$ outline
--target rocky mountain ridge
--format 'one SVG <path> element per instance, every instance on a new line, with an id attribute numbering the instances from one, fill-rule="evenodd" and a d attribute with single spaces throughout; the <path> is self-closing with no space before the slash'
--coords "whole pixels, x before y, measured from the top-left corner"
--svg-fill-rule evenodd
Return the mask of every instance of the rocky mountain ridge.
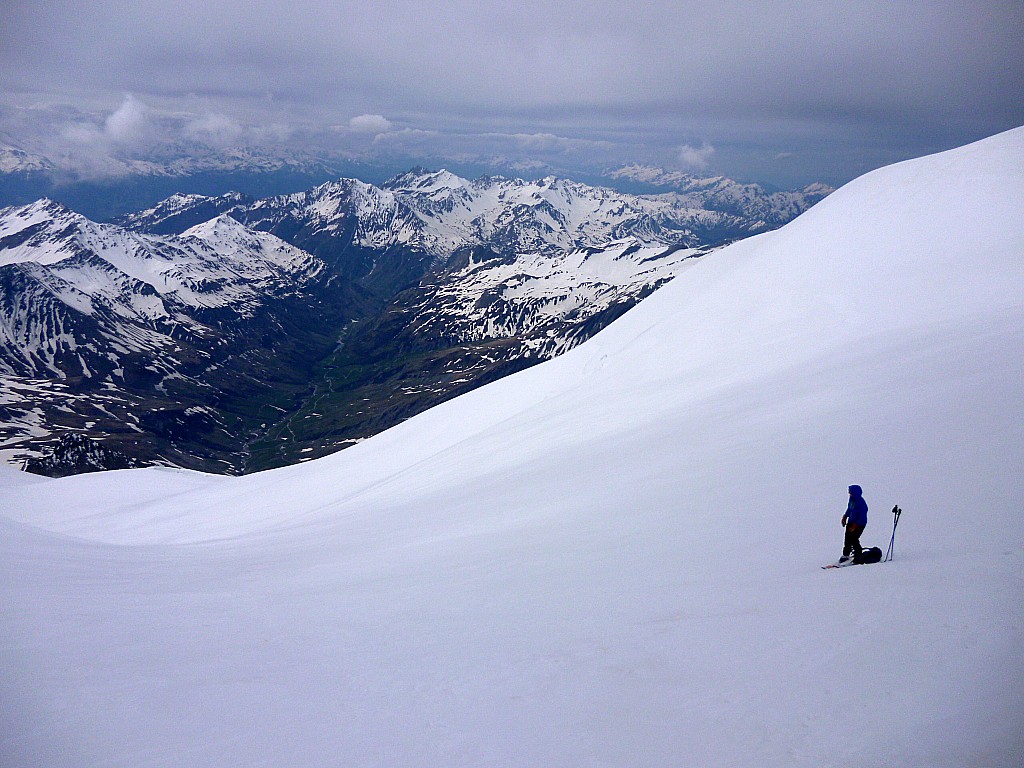
<path id="1" fill-rule="evenodd" d="M 757 216 L 773 227 L 780 226 L 835 190 L 830 186 L 819 182 L 810 184 L 799 190 L 781 191 L 769 191 L 759 184 L 741 183 L 723 176 L 705 177 L 682 171 L 669 171 L 657 167 L 634 164 L 609 172 L 608 177 L 618 180 L 625 179 L 658 188 L 670 190 L 693 201 L 694 205 L 747 216 Z"/>
<path id="2" fill-rule="evenodd" d="M 357 244 L 377 249 L 401 243 L 444 257 L 463 247 L 485 245 L 516 253 L 601 246 L 610 241 L 633 236 L 646 243 L 692 246 L 718 244 L 767 230 L 800 214 L 828 193 L 825 187 L 790 193 L 768 193 L 758 187 L 715 180 L 711 194 L 670 192 L 653 195 L 633 195 L 551 176 L 535 181 L 492 176 L 468 180 L 444 170 L 433 172 L 418 168 L 395 177 L 379 187 L 352 179 L 329 182 L 303 193 L 277 196 L 256 201 L 234 194 L 217 197 L 181 194 L 139 213 L 119 218 L 118 223 L 133 229 L 154 232 L 174 232 L 196 217 L 195 211 L 227 213 L 254 228 L 275 231 L 288 219 L 315 230 L 340 229 L 344 218 L 356 221 Z"/>

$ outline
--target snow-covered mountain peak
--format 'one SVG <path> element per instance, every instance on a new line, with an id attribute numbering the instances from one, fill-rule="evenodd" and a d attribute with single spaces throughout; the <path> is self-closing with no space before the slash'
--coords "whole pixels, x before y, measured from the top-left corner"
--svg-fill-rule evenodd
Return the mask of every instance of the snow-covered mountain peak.
<path id="1" fill-rule="evenodd" d="M 249 271 L 258 263 L 269 258 L 275 265 L 305 271 L 315 267 L 309 255 L 269 234 L 252 231 L 225 213 L 187 230 L 182 236 L 163 236 L 140 234 L 112 224 L 96 223 L 52 201 L 44 199 L 23 207 L 0 210 L 0 265 L 23 262 L 53 265 L 72 258 L 104 264 L 151 287 L 159 294 L 173 293 L 181 300 L 206 306 L 214 297 L 194 294 L 178 279 L 185 274 L 199 270 L 208 273 L 243 263 Z M 244 291 L 258 290 L 258 275 L 250 272 L 245 278 L 257 280 Z"/>
<path id="2" fill-rule="evenodd" d="M 471 187 L 474 183 L 445 169 L 434 172 L 418 168 L 389 180 L 384 186 L 388 189 L 397 192 L 428 194 L 434 194 L 444 191 L 464 189 Z"/>
<path id="3" fill-rule="evenodd" d="M 54 201 L 44 198 L 27 205 L 0 210 L 0 265 L 22 262 L 36 262 L 48 265 L 76 255 L 78 245 L 89 239 L 103 239 L 103 226 L 90 221 L 83 216 Z"/>
<path id="4" fill-rule="evenodd" d="M 803 195 L 822 199 L 835 191 L 835 188 L 829 185 L 819 182 L 814 182 L 804 187 L 801 191 Z"/>
<path id="5" fill-rule="evenodd" d="M 460 246 L 487 243 L 509 252 L 556 251 L 581 247 L 603 247 L 609 242 L 631 235 L 650 245 L 691 245 L 700 242 L 694 232 L 724 224 L 722 215 L 699 210 L 687 200 L 667 196 L 639 197 L 552 176 L 534 182 L 500 177 L 483 177 L 470 182 L 446 171 L 433 173 L 416 171 L 394 178 L 387 186 L 401 202 L 415 210 L 425 225 L 425 235 L 441 253 L 449 252 Z"/>
<path id="6" fill-rule="evenodd" d="M 308 191 L 269 198 L 254 203 L 252 207 L 256 211 L 285 210 L 301 217 L 309 217 L 321 227 L 354 216 L 372 217 L 377 211 L 394 209 L 396 205 L 394 195 L 388 191 L 354 178 L 343 178 L 323 183 Z"/>
<path id="7" fill-rule="evenodd" d="M 251 198 L 237 192 L 230 192 L 215 197 L 197 194 L 176 194 L 145 210 L 119 218 L 115 222 L 129 229 L 138 229 L 155 234 L 170 234 L 183 231 L 191 226 L 206 221 L 215 216 L 243 206 L 252 202 Z"/>
<path id="8" fill-rule="evenodd" d="M 195 193 L 175 193 L 162 202 L 164 207 L 172 210 L 194 205 L 198 202 L 212 199 L 208 196 Z M 145 213 L 153 213 L 157 209 L 148 209 Z"/>
<path id="9" fill-rule="evenodd" d="M 548 175 L 538 180 L 536 183 L 540 188 L 549 188 L 557 186 L 568 180 L 563 179 L 555 175 Z"/>
<path id="10" fill-rule="evenodd" d="M 22 207 L 10 208 L 0 212 L 0 263 L 28 262 L 49 265 L 74 257 L 98 258 L 109 263 L 122 262 L 127 259 L 143 263 L 164 245 L 160 238 L 128 231 L 117 226 L 94 222 L 58 203 L 44 199 Z"/>
<path id="11" fill-rule="evenodd" d="M 186 245 L 199 240 L 216 259 L 222 259 L 226 265 L 234 262 L 232 269 L 243 270 L 246 278 L 258 283 L 270 277 L 261 262 L 286 271 L 294 279 L 311 277 L 323 268 L 322 262 L 270 233 L 250 229 L 226 213 L 186 230 L 179 238 Z"/>
<path id="12" fill-rule="evenodd" d="M 85 217 L 72 211 L 64 205 L 49 198 L 44 197 L 23 206 L 13 206 L 0 210 L 0 216 L 5 221 L 4 228 L 8 232 L 18 227 L 31 226 L 41 221 L 65 218 L 78 217 L 84 221 Z"/>
<path id="13" fill-rule="evenodd" d="M 181 234 L 183 238 L 193 237 L 205 240 L 215 239 L 219 237 L 236 237 L 253 234 L 248 228 L 228 214 L 221 214 L 211 219 L 192 227 Z"/>
<path id="14" fill-rule="evenodd" d="M 33 154 L 19 148 L 4 144 L 0 144 L 0 173 L 6 173 L 17 174 L 47 172 L 55 170 L 54 164 L 48 159 L 40 155 Z"/>
<path id="15" fill-rule="evenodd" d="M 297 193 L 288 198 L 294 200 L 309 200 L 343 198 L 354 195 L 361 197 L 373 197 L 381 191 L 373 185 L 355 178 L 341 178 L 320 184 L 306 193 Z"/>
<path id="16" fill-rule="evenodd" d="M 230 192 L 217 196 L 210 196 L 193 193 L 176 193 L 152 208 L 140 212 L 137 216 L 146 218 L 159 217 L 165 218 L 182 211 L 192 209 L 205 203 L 211 203 L 215 202 L 222 205 L 229 203 L 241 204 L 249 198 L 239 192 Z"/>

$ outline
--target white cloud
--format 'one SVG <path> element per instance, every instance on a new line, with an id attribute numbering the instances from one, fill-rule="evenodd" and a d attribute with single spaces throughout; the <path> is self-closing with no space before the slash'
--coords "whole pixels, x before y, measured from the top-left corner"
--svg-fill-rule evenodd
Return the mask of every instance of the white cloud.
<path id="1" fill-rule="evenodd" d="M 710 159 L 713 155 L 715 151 L 714 147 L 704 141 L 700 147 L 695 147 L 688 145 L 684 145 L 678 149 L 678 160 L 680 164 L 687 168 L 698 170 L 706 169 Z"/>
<path id="2" fill-rule="evenodd" d="M 143 139 L 147 128 L 147 111 L 144 104 L 128 94 L 124 99 L 120 107 L 107 117 L 104 124 L 104 131 L 107 138 L 119 143 L 130 144 L 139 142 Z"/>
<path id="3" fill-rule="evenodd" d="M 237 144 L 243 136 L 244 130 L 238 123 L 223 114 L 215 113 L 208 113 L 187 124 L 184 128 L 184 132 L 187 137 L 221 147 Z"/>
<path id="4" fill-rule="evenodd" d="M 149 149 L 158 136 L 160 128 L 154 124 L 147 105 L 128 93 L 114 111 L 102 118 L 81 113 L 66 123 L 56 126 L 56 142 L 51 151 L 57 166 L 81 178 L 102 178 L 122 176 L 131 172 L 131 164 Z"/>
<path id="5" fill-rule="evenodd" d="M 349 130 L 356 133 L 377 134 L 388 133 L 392 127 L 392 123 L 384 117 L 380 115 L 368 114 L 364 114 L 352 118 L 349 122 Z"/>

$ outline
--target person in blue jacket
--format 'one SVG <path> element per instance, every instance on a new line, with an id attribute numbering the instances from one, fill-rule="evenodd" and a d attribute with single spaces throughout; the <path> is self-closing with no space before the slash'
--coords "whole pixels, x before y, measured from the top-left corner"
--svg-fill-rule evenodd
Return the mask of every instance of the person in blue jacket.
<path id="1" fill-rule="evenodd" d="M 860 537 L 866 527 L 868 506 L 863 497 L 862 488 L 858 485 L 852 485 L 848 487 L 849 495 L 849 501 L 847 509 L 841 521 L 846 531 L 842 556 L 839 562 L 844 563 L 849 561 L 852 553 L 855 563 L 861 559 L 862 547 Z"/>

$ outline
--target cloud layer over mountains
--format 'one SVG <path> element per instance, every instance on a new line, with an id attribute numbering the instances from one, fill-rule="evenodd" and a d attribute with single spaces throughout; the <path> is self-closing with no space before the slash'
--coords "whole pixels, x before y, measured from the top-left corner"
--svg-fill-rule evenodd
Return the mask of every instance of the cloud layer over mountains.
<path id="1" fill-rule="evenodd" d="M 630 161 L 682 165 L 695 159 L 733 176 L 841 181 L 881 162 L 988 134 L 1024 122 L 1019 90 L 1024 74 L 1019 52 L 1024 34 L 1024 10 L 1016 2 L 932 3 L 649 3 L 636 7 L 607 0 L 506 3 L 454 0 L 442 4 L 326 2 L 319 0 L 237 2 L 185 0 L 173 6 L 146 0 L 131 5 L 64 0 L 0 8 L 3 112 L 0 133 L 14 139 L 19 109 L 67 105 L 111 119 L 132 102 L 222 141 L 253 141 L 284 135 L 287 139 L 339 125 L 332 138 L 349 149 L 428 152 L 438 156 L 505 154 L 519 160 L 569 153 L 569 162 L 592 167 Z M 518 136 L 555 136 L 555 145 L 524 147 Z M 699 152 L 705 146 L 716 148 L 711 162 Z M 132 128 L 115 120 L 110 131 Z"/>

